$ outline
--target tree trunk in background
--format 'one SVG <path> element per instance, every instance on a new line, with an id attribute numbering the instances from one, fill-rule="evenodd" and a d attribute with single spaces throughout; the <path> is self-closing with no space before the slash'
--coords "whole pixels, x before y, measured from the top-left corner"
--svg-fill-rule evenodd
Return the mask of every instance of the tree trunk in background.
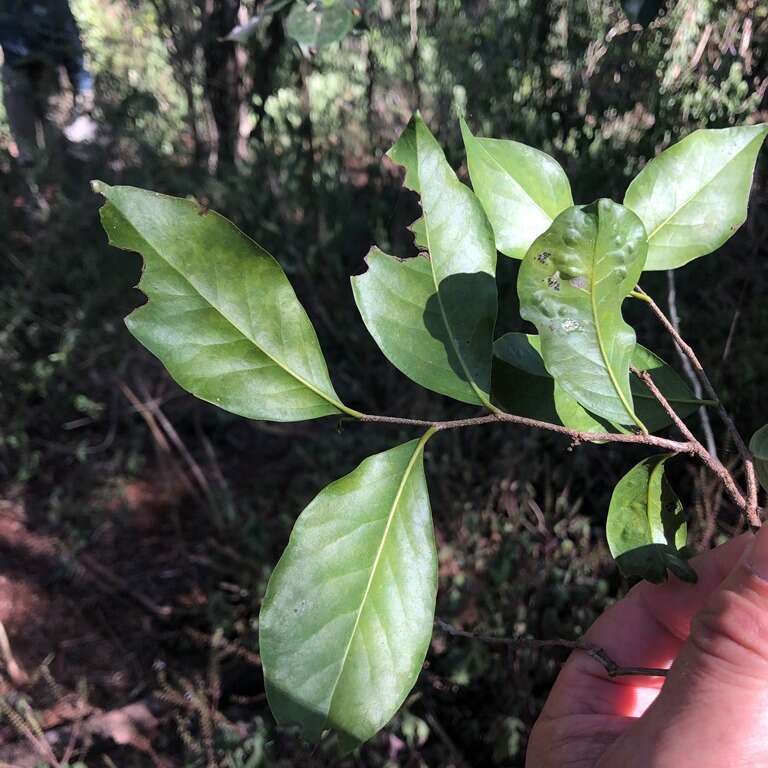
<path id="1" fill-rule="evenodd" d="M 202 43 L 205 66 L 205 90 L 217 131 L 216 156 L 217 172 L 234 167 L 236 162 L 240 124 L 242 95 L 240 70 L 234 42 L 221 42 L 238 22 L 241 0 L 207 0 L 205 7 L 206 12 L 203 20 Z"/>

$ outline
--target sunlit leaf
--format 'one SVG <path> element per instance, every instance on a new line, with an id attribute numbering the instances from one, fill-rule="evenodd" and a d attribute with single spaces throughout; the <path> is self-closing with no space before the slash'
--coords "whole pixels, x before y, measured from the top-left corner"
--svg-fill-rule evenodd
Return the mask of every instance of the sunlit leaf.
<path id="1" fill-rule="evenodd" d="M 679 267 L 716 249 L 729 239 L 746 219 L 749 195 L 756 158 L 768 130 L 768 125 L 763 124 L 722 129 L 704 129 L 696 131 L 651 160 L 631 183 L 625 196 L 624 205 L 637 213 L 645 226 L 648 236 L 647 270 L 658 270 Z"/>
<path id="2" fill-rule="evenodd" d="M 375 250 L 369 254 L 369 271 L 352 279 L 355 298 L 366 326 L 385 354 L 402 372 L 421 385 L 468 403 L 489 405 L 493 331 L 497 312 L 497 294 L 495 282 L 496 251 L 490 226 L 479 202 L 470 189 L 458 180 L 433 136 L 420 117 L 416 115 L 391 151 L 389 157 L 406 168 L 406 185 L 421 195 L 423 215 L 416 226 L 429 252 L 429 257 L 400 261 Z"/>
<path id="3" fill-rule="evenodd" d="M 560 423 L 572 429 L 588 432 L 600 432 L 622 430 L 620 426 L 598 418 L 585 409 L 557 385 L 546 370 L 540 354 L 540 342 L 538 336 L 509 332 L 494 342 L 493 401 L 506 412 L 553 423 Z M 640 344 L 636 344 L 631 360 L 632 366 L 642 371 L 649 371 L 654 382 L 679 415 L 684 418 L 709 401 L 697 400 L 688 386 L 678 374 L 658 356 Z M 631 375 L 630 384 L 637 413 L 651 432 L 670 426 L 671 419 L 639 378 Z"/>
<path id="4" fill-rule="evenodd" d="M 224 409 L 254 419 L 293 421 L 352 411 L 342 404 L 334 389 L 314 329 L 278 262 L 221 215 L 201 210 L 196 203 L 130 187 L 111 187 L 96 181 L 93 188 L 108 199 L 101 211 L 102 223 L 112 245 L 142 254 L 145 268 L 138 286 L 150 300 L 127 317 L 126 324 L 133 335 L 164 363 L 172 377 L 187 391 Z"/>
<path id="5" fill-rule="evenodd" d="M 307 4 L 301 0 L 297 0 L 292 7 L 285 21 L 286 34 L 302 46 L 309 49 L 318 49 L 340 41 L 352 30 L 356 23 L 357 18 L 348 4 L 344 0 L 326 1 L 320 0 Z"/>
<path id="6" fill-rule="evenodd" d="M 547 229 L 557 215 L 573 204 L 569 182 L 561 166 L 549 155 L 519 142 L 475 137 L 463 120 L 461 125 L 472 186 L 482 204 L 494 231 L 496 246 L 499 251 L 513 258 L 522 259 L 533 241 Z"/>
<path id="7" fill-rule="evenodd" d="M 482 404 L 477 391 L 468 380 L 458 357 L 457 346 L 450 334 L 439 302 L 429 258 L 425 255 L 401 261 L 373 247 L 366 258 L 367 272 L 352 278 L 354 296 L 364 323 L 389 361 L 419 385 L 469 404 Z M 495 294 L 495 284 L 488 274 L 482 272 L 445 279 L 441 292 L 448 307 L 474 301 L 478 295 Z M 466 291 L 463 296 L 453 293 L 454 289 Z"/>
<path id="8" fill-rule="evenodd" d="M 534 323 L 539 332 L 542 356 L 547 369 L 561 388 L 591 413 L 619 424 L 643 425 L 634 410 L 629 373 L 631 357 L 635 347 L 635 332 L 624 321 L 621 312 L 622 301 L 636 283 L 644 264 L 646 250 L 644 226 L 632 212 L 607 199 L 602 199 L 588 206 L 569 208 L 557 217 L 550 228 L 534 242 L 523 260 L 518 277 L 518 291 L 522 317 Z"/>
<path id="9" fill-rule="evenodd" d="M 664 581 L 668 569 L 681 579 L 696 582 L 696 574 L 680 551 L 686 546 L 687 527 L 681 502 L 670 486 L 664 472 L 664 465 L 670 454 L 647 457 L 634 467 L 619 481 L 612 495 L 606 526 L 607 539 L 611 553 L 625 577 L 641 577 L 654 582 Z"/>
<path id="10" fill-rule="evenodd" d="M 437 557 L 423 463 L 423 448 L 429 433 L 422 438 L 367 458 L 352 473 L 328 486 L 312 501 L 297 520 L 288 545 L 272 575 L 260 613 L 260 649 L 269 704 L 279 723 L 300 723 L 305 737 L 315 742 L 326 729 L 337 732 L 344 752 L 373 736 L 393 716 L 418 678 L 431 638 L 437 583 Z"/>
<path id="11" fill-rule="evenodd" d="M 768 425 L 765 425 L 754 433 L 750 441 L 749 447 L 754 457 L 754 463 L 756 472 L 760 483 L 763 488 L 768 492 Z"/>

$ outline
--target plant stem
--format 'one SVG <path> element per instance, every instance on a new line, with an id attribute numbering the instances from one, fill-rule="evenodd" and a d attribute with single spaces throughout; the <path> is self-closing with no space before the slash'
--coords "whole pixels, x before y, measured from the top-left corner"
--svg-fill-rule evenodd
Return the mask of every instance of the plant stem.
<path id="1" fill-rule="evenodd" d="M 668 669 L 630 666 L 622 666 L 613 660 L 604 649 L 583 640 L 574 640 L 558 639 L 542 640 L 526 636 L 507 637 L 475 633 L 459 629 L 448 623 L 438 618 L 435 622 L 436 627 L 451 636 L 467 638 L 490 644 L 504 645 L 508 647 L 519 647 L 524 646 L 536 648 L 559 647 L 586 652 L 590 657 L 602 665 L 610 678 L 622 676 L 656 676 L 667 677 Z"/>
<path id="2" fill-rule="evenodd" d="M 676 453 L 687 453 L 695 456 L 697 452 L 694 443 L 677 441 L 646 434 L 600 433 L 595 433 L 573 430 L 563 426 L 505 413 L 500 412 L 477 417 L 446 421 L 434 421 L 368 414 L 360 414 L 359 421 L 417 427 L 428 427 L 436 431 L 477 426 L 495 423 L 509 423 L 554 432 L 569 437 L 574 444 L 589 442 L 596 443 L 614 442 L 647 445 Z"/>
<path id="3" fill-rule="evenodd" d="M 673 269 L 667 270 L 668 288 L 667 304 L 671 323 L 677 332 L 680 333 L 680 323 L 677 310 L 675 274 Z M 690 382 L 696 397 L 701 399 L 703 394 L 701 382 L 694 370 L 689 359 L 683 352 L 680 347 L 676 345 L 676 351 L 683 367 L 684 373 Z M 708 413 L 705 407 L 700 407 L 698 412 L 707 449 L 712 456 L 718 459 L 717 448 Z M 715 405 L 717 403 L 709 403 Z"/>
<path id="4" fill-rule="evenodd" d="M 735 482 L 731 474 L 716 456 L 712 455 L 693 434 L 682 419 L 674 410 L 670 404 L 655 384 L 649 372 L 645 371 L 640 371 L 633 367 L 633 372 L 641 379 L 670 417 L 675 425 L 681 433 L 696 449 L 696 456 L 720 479 L 728 493 L 740 509 L 744 510 L 750 524 L 756 527 L 760 527 L 760 517 L 756 514 L 750 515 L 747 502 Z"/>
<path id="5" fill-rule="evenodd" d="M 757 484 L 753 458 L 730 415 L 723 406 L 715 391 L 713 386 L 702 365 L 692 348 L 686 343 L 672 323 L 658 306 L 653 299 L 636 285 L 636 291 L 644 295 L 646 301 L 653 312 L 672 337 L 678 347 L 690 361 L 708 395 L 717 402 L 718 414 L 731 435 L 741 457 L 744 468 L 747 486 L 747 495 L 746 504 L 744 508 L 747 518 L 753 526 L 755 520 L 759 521 Z"/>

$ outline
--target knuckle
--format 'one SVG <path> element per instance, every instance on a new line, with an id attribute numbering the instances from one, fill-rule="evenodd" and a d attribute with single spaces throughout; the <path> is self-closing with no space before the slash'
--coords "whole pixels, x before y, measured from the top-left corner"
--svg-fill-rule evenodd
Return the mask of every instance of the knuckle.
<path id="1" fill-rule="evenodd" d="M 731 590 L 720 590 L 711 596 L 704 607 L 694 619 L 691 628 L 690 640 L 700 653 L 715 660 L 738 666 L 755 664 L 768 669 L 768 596 L 762 589 L 748 588 L 737 593 Z"/>

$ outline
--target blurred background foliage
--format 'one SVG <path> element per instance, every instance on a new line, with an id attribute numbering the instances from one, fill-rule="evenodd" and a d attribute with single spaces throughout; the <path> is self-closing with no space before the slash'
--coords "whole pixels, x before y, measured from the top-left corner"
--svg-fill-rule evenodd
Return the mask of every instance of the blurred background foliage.
<path id="1" fill-rule="evenodd" d="M 94 177 L 190 197 L 225 214 L 279 258 L 314 320 L 338 390 L 348 404 L 373 412 L 442 418 L 466 413 L 465 407 L 421 390 L 385 363 L 357 316 L 348 282 L 373 242 L 402 257 L 415 252 L 406 227 L 418 213 L 414 198 L 401 189 L 399 171 L 382 157 L 416 108 L 422 111 L 460 175 L 466 176 L 457 116 L 463 114 L 479 135 L 516 139 L 553 153 L 569 173 L 577 202 L 622 195 L 631 177 L 658 151 L 694 129 L 766 120 L 768 5 L 757 0 L 660 2 L 604 0 L 392 0 L 348 4 L 355 26 L 339 43 L 301 47 L 285 31 L 291 4 L 245 0 L 72 0 L 96 83 L 99 140 L 88 155 L 51 166 L 45 184 L 53 215 L 43 228 L 26 217 L 10 136 L 0 118 L 0 223 L 3 272 L 0 282 L 0 513 L 20 524 L 13 536 L 0 527 L 0 574 L 36 589 L 42 609 L 3 618 L 18 656 L 32 668 L 53 652 L 49 666 L 58 686 L 12 694 L 44 714 L 68 692 L 108 710 L 145 698 L 161 711 L 151 750 L 92 745 L 86 764 L 101 765 L 100 749 L 119 765 L 153 765 L 157 755 L 185 766 L 303 766 L 336 764 L 332 743 L 310 750 L 288 729 L 276 729 L 264 701 L 256 637 L 259 600 L 295 517 L 316 492 L 371 453 L 411 437 L 405 430 L 328 421 L 287 425 L 250 423 L 188 398 L 129 336 L 121 319 L 142 298 L 130 289 L 139 275 L 139 259 L 107 247 L 87 180 Z M 441 558 L 438 617 L 464 629 L 506 635 L 576 638 L 626 586 L 607 554 L 603 525 L 611 486 L 641 454 L 604 447 L 571 448 L 561 439 L 503 428 L 443 435 L 426 452 Z M 563 658 L 559 651 L 504 650 L 437 631 L 422 679 L 392 724 L 343 766 L 522 766 L 527 735 Z M 759 164 L 749 221 L 722 251 L 676 271 L 677 305 L 684 335 L 694 343 L 747 436 L 765 421 L 764 383 L 768 374 L 765 158 Z M 738 520 L 711 478 L 681 461 L 672 471 L 692 521 L 692 547 L 706 547 L 731 534 Z M 521 328 L 515 305 L 516 263 L 500 258 L 501 331 Z M 674 363 L 675 353 L 641 307 L 629 306 L 640 339 Z M 101 666 L 72 639 L 90 632 L 110 651 Z M 648 274 L 646 289 L 664 303 L 669 287 L 666 274 Z M 222 40 L 257 15 L 243 44 Z M 77 606 L 77 629 L 51 606 Z M 718 425 L 718 448 L 726 462 L 736 457 Z M 54 544 L 30 562 L 35 536 Z M 146 609 L 170 605 L 171 618 Z"/>

